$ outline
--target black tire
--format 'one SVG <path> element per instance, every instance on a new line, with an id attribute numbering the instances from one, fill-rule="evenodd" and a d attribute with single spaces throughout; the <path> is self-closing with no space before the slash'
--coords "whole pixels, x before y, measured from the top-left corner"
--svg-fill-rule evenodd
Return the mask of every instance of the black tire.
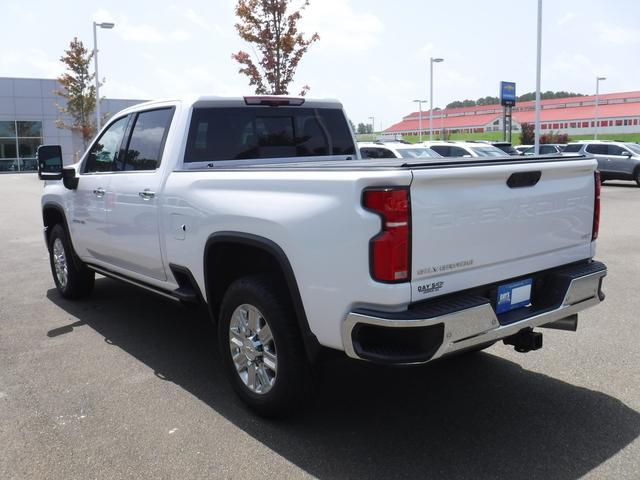
<path id="1" fill-rule="evenodd" d="M 634 179 L 639 188 L 640 186 L 640 168 L 636 168 L 633 175 L 633 181 Z"/>
<path id="2" fill-rule="evenodd" d="M 276 277 L 265 275 L 256 275 L 241 278 L 231 284 L 223 298 L 218 324 L 218 335 L 221 358 L 225 372 L 235 392 L 248 407 L 261 416 L 270 417 L 280 417 L 292 414 L 303 406 L 309 395 L 311 383 L 311 370 L 304 349 L 295 315 L 288 297 Z M 273 384 L 267 392 L 257 393 L 246 384 L 237 369 L 232 356 L 230 341 L 230 327 L 234 312 L 238 309 L 242 310 L 244 305 L 254 306 L 261 313 L 260 321 L 269 326 L 273 341 L 273 346 L 277 361 L 277 372 L 271 371 Z M 263 367 L 263 373 L 269 369 L 264 369 L 266 354 L 261 358 L 245 359 L 240 352 L 243 361 Z M 269 348 L 265 343 L 263 350 Z"/>
<path id="3" fill-rule="evenodd" d="M 63 297 L 69 299 L 77 299 L 87 297 L 92 291 L 94 286 L 95 278 L 94 272 L 88 269 L 85 264 L 78 259 L 74 252 L 65 229 L 62 225 L 58 224 L 53 227 L 49 236 L 49 242 L 48 246 L 51 270 L 56 287 Z M 66 281 L 62 281 L 57 272 L 56 267 L 55 251 L 59 251 L 60 244 L 63 250 L 64 260 L 66 268 Z M 59 240 L 59 244 L 55 243 Z"/>

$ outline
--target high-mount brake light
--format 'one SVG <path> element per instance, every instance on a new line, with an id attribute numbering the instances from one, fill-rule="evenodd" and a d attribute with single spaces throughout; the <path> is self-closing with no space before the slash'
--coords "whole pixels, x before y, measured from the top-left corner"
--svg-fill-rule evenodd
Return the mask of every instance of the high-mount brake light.
<path id="1" fill-rule="evenodd" d="M 246 105 L 251 105 L 280 106 L 301 106 L 305 101 L 305 99 L 300 97 L 291 97 L 269 96 L 245 96 L 244 99 Z"/>
<path id="2" fill-rule="evenodd" d="M 594 210 L 592 232 L 592 241 L 597 239 L 599 231 L 600 221 L 600 215 L 601 193 L 601 177 L 600 172 L 596 171 L 594 174 L 595 187 L 594 204 Z"/>
<path id="3" fill-rule="evenodd" d="M 379 215 L 382 220 L 381 232 L 370 240 L 370 272 L 373 279 L 377 281 L 391 283 L 405 282 L 410 280 L 410 255 L 411 249 L 410 240 L 411 224 L 409 188 L 405 187 L 387 187 L 383 188 L 371 188 L 363 191 L 363 206 Z"/>

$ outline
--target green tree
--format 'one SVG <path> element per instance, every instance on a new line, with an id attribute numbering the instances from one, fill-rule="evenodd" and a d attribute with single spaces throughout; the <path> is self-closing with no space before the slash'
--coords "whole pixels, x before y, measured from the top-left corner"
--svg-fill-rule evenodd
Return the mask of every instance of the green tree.
<path id="1" fill-rule="evenodd" d="M 238 71 L 249 78 L 249 85 L 255 87 L 255 94 L 287 94 L 299 62 L 306 53 L 310 45 L 321 38 L 315 32 L 308 38 L 298 31 L 298 22 L 301 18 L 301 12 L 310 4 L 307 0 L 297 9 L 291 10 L 291 0 L 238 0 L 235 12 L 240 21 L 235 26 L 240 37 L 251 45 L 258 58 L 255 62 L 247 52 L 241 51 L 231 55 L 241 66 Z M 305 84 L 300 93 L 303 97 L 310 88 Z"/>
<path id="2" fill-rule="evenodd" d="M 357 127 L 356 133 L 361 134 L 370 134 L 374 133 L 373 128 L 371 124 L 359 123 Z"/>
<path id="3" fill-rule="evenodd" d="M 59 60 L 65 65 L 66 72 L 56 79 L 63 88 L 54 92 L 65 100 L 65 105 L 56 105 L 60 112 L 68 115 L 72 118 L 72 123 L 67 123 L 63 120 L 58 120 L 56 124 L 60 128 L 76 131 L 81 134 L 85 148 L 95 133 L 95 125 L 93 118 L 96 106 L 96 94 L 93 82 L 95 74 L 88 72 L 93 56 L 93 51 L 89 52 L 80 40 L 75 38 L 69 43 L 69 48 Z"/>

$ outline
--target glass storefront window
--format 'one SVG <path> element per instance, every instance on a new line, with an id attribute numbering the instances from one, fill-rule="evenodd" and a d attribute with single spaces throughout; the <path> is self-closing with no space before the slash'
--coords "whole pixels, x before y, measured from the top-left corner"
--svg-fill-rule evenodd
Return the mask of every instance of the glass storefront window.
<path id="1" fill-rule="evenodd" d="M 35 137 L 42 138 L 42 122 L 36 121 L 17 121 L 17 137 Z"/>
<path id="2" fill-rule="evenodd" d="M 14 121 L 0 121 L 0 138 L 9 137 L 15 137 L 16 133 L 16 126 Z"/>
<path id="3" fill-rule="evenodd" d="M 36 171 L 37 167 L 36 156 L 38 147 L 42 144 L 42 121 L 0 121 L 0 172 L 5 171 Z"/>

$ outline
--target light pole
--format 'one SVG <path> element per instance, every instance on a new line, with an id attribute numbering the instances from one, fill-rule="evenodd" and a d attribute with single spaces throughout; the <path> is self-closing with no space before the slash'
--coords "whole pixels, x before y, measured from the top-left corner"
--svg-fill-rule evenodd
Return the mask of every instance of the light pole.
<path id="1" fill-rule="evenodd" d="M 541 96 L 540 92 L 541 84 L 541 51 L 542 43 L 541 39 L 542 29 L 542 0 L 538 0 L 537 19 L 537 53 L 536 76 L 535 116 L 535 132 L 534 151 L 535 155 L 539 155 L 540 147 L 539 139 L 540 137 L 540 106 Z"/>
<path id="2" fill-rule="evenodd" d="M 595 107 L 595 123 L 594 121 L 595 126 L 594 139 L 597 140 L 598 136 L 599 111 L 599 82 L 607 79 L 605 78 L 607 77 L 596 77 L 596 84 Z"/>
<path id="3" fill-rule="evenodd" d="M 422 142 L 422 104 L 428 102 L 425 100 L 421 100 L 417 99 L 419 100 L 414 100 L 412 101 L 419 104 L 419 142 Z"/>
<path id="4" fill-rule="evenodd" d="M 97 27 L 105 29 L 112 29 L 116 24 L 109 22 L 105 22 L 101 23 L 93 22 L 93 32 L 94 46 L 93 53 L 94 57 L 95 77 L 96 101 L 96 132 L 100 131 L 101 125 L 100 99 L 99 90 L 98 58 L 97 37 Z"/>
<path id="5" fill-rule="evenodd" d="M 375 134 L 375 118 L 372 116 L 367 118 L 370 120 L 371 120 L 372 130 L 372 134 L 376 135 Z"/>
<path id="6" fill-rule="evenodd" d="M 444 58 L 438 58 L 430 57 L 430 83 L 429 118 L 429 140 L 432 141 L 433 139 L 433 126 L 432 128 L 433 120 L 433 64 L 443 62 Z"/>

